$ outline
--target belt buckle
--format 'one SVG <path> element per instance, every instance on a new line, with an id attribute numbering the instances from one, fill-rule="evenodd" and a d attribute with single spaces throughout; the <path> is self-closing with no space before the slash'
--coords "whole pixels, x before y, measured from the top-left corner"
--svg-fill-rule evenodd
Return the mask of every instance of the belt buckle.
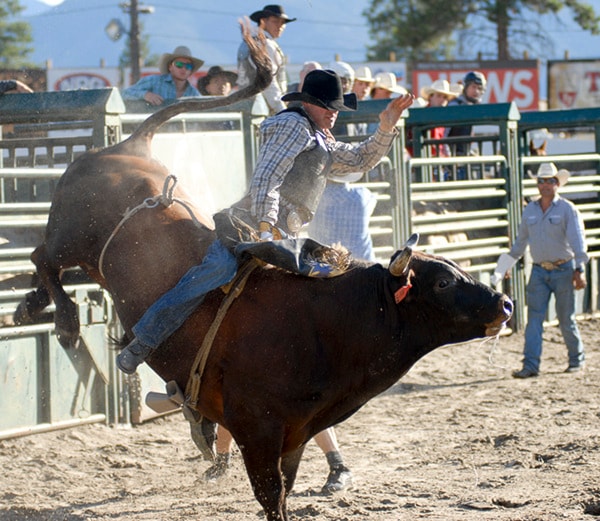
<path id="1" fill-rule="evenodd" d="M 555 264 L 549 261 L 542 261 L 541 263 L 540 261 L 540 266 L 544 269 L 548 271 L 552 271 L 556 268 Z"/>

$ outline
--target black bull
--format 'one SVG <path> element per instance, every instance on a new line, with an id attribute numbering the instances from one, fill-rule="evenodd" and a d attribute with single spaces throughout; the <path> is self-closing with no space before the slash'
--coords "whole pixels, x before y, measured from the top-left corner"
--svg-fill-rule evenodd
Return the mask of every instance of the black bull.
<path id="1" fill-rule="evenodd" d="M 330 279 L 310 279 L 275 269 L 258 268 L 250 276 L 241 295 L 233 302 L 217 333 L 208 357 L 195 410 L 230 430 L 240 448 L 256 498 L 262 505 L 269 520 L 287 520 L 286 498 L 292 488 L 305 444 L 317 433 L 351 416 L 367 401 L 395 383 L 421 357 L 441 345 L 496 335 L 511 315 L 513 305 L 508 298 L 474 280 L 451 261 L 419 252 L 407 245 L 389 266 L 356 264 L 346 274 Z M 117 228 L 126 210 L 162 192 L 168 172 L 150 155 L 151 124 L 124 143 L 80 158 L 67 169 L 54 196 L 44 243 L 31 255 L 42 283 L 19 307 L 14 319 L 21 324 L 33 319 L 53 298 L 57 334 L 64 348 L 75 348 L 79 335 L 78 313 L 59 282 L 62 270 L 78 265 L 110 292 L 127 335 L 146 308 L 161 294 L 174 285 L 190 266 L 198 263 L 215 234 L 207 227 L 195 227 L 187 210 L 176 204 L 141 210 Z M 194 358 L 224 296 L 217 289 L 172 337 L 151 356 L 147 363 L 166 381 L 174 381 L 184 390 Z M 174 195 L 185 199 L 185 194 L 177 188 Z M 202 210 L 191 205 L 199 217 Z"/>

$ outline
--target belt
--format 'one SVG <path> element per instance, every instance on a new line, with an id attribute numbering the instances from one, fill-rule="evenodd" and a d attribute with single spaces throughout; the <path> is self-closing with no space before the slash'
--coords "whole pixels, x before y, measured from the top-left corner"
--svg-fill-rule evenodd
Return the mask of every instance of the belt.
<path id="1" fill-rule="evenodd" d="M 572 260 L 572 258 L 567 258 L 569 259 L 565 259 L 554 261 L 555 262 L 547 261 L 543 261 L 539 263 L 535 263 L 533 264 L 541 267 L 545 270 L 550 271 L 552 271 L 556 269 L 561 265 L 566 263 Z"/>

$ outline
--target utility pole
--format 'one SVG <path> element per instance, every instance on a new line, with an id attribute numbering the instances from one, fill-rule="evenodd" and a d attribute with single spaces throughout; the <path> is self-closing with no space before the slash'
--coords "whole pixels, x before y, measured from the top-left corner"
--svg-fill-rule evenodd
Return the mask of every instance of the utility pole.
<path id="1" fill-rule="evenodd" d="M 144 6 L 139 4 L 138 0 L 131 0 L 128 2 L 124 2 L 119 4 L 124 13 L 129 13 L 130 17 L 129 39 L 131 68 L 131 82 L 136 83 L 140 77 L 141 60 L 140 51 L 140 43 L 139 14 L 150 14 L 154 12 L 154 6 Z M 111 39 L 118 39 L 119 35 Z M 118 20 L 113 21 L 118 23 Z"/>
<path id="2" fill-rule="evenodd" d="M 129 32 L 130 47 L 131 69 L 132 83 L 136 83 L 140 78 L 140 37 L 138 17 L 138 0 L 131 0 L 129 5 L 130 19 L 130 34 Z"/>

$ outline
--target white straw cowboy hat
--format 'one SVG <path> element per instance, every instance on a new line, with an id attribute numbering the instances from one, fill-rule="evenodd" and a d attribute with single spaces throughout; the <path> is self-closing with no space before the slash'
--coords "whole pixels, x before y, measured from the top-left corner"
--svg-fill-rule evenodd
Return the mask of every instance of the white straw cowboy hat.
<path id="1" fill-rule="evenodd" d="M 185 46 L 179 46 L 171 53 L 164 53 L 161 57 L 159 63 L 159 69 L 161 74 L 166 74 L 170 71 L 168 71 L 169 64 L 177 58 L 186 58 L 191 60 L 193 66 L 192 73 L 199 69 L 203 65 L 204 61 L 200 59 L 193 57 L 189 48 Z"/>
<path id="2" fill-rule="evenodd" d="M 355 69 L 355 81 L 361 81 L 374 84 L 375 80 L 369 67 L 365 66 L 360 66 Z"/>
<path id="3" fill-rule="evenodd" d="M 459 93 L 452 90 L 448 81 L 444 79 L 438 79 L 433 82 L 430 86 L 425 86 L 421 88 L 420 94 L 422 98 L 428 100 L 431 95 L 435 93 L 445 95 L 448 99 L 452 99 L 458 96 Z"/>
<path id="4" fill-rule="evenodd" d="M 555 178 L 559 181 L 559 186 L 563 186 L 567 183 L 570 176 L 570 172 L 566 169 L 562 169 L 558 170 L 554 163 L 542 163 L 539 167 L 536 175 L 529 174 L 531 175 L 529 176 L 535 179 L 540 178 Z"/>
<path id="5" fill-rule="evenodd" d="M 375 82 L 372 88 L 378 88 L 386 90 L 395 93 L 403 95 L 408 92 L 405 88 L 397 84 L 396 78 L 395 74 L 388 72 L 384 72 L 382 73 L 378 73 L 375 77 Z"/>

